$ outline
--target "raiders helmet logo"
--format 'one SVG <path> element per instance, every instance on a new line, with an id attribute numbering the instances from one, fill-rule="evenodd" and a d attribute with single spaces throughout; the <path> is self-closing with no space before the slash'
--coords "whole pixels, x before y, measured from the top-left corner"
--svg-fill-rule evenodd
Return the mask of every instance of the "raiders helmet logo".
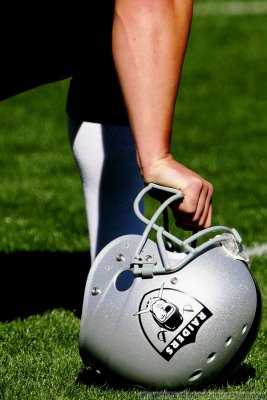
<path id="1" fill-rule="evenodd" d="M 164 288 L 164 283 L 160 288 L 149 292 L 144 295 L 139 306 L 139 310 L 133 315 L 139 317 L 140 324 L 146 338 L 159 354 L 167 361 L 171 359 L 177 351 L 187 344 L 195 342 L 196 336 L 198 331 L 201 327 L 213 314 L 204 305 L 194 298 L 183 292 L 172 288 Z"/>

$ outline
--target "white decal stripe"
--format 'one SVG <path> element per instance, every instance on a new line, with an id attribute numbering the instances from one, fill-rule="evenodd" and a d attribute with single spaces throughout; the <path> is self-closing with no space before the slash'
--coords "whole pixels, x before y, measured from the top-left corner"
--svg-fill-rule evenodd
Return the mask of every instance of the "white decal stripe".
<path id="1" fill-rule="evenodd" d="M 267 14 L 267 1 L 235 1 L 223 2 L 217 1 L 219 2 L 213 2 L 195 3 L 194 8 L 194 16 L 218 16 L 222 15 L 229 16 L 258 15 Z"/>

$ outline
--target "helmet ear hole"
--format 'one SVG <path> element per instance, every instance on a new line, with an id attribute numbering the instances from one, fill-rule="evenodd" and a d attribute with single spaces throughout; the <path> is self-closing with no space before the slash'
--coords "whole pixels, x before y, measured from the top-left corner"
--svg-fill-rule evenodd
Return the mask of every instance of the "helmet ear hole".
<path id="1" fill-rule="evenodd" d="M 124 270 L 118 275 L 115 284 L 115 286 L 118 291 L 125 291 L 129 289 L 132 285 L 135 278 L 135 277 L 134 273 L 130 270 Z"/>

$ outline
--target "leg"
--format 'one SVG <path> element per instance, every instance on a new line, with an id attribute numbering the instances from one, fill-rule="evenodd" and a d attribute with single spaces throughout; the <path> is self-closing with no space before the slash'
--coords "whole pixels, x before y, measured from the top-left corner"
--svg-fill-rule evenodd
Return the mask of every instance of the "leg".
<path id="1" fill-rule="evenodd" d="M 142 234 L 145 225 L 135 216 L 133 209 L 133 202 L 136 196 L 142 188 L 144 184 L 137 165 L 135 146 L 128 126 L 110 126 L 87 122 L 79 122 L 69 118 L 69 134 L 74 156 L 79 169 L 83 187 L 87 217 L 91 255 L 92 262 L 101 249 L 113 239 L 126 234 Z"/>

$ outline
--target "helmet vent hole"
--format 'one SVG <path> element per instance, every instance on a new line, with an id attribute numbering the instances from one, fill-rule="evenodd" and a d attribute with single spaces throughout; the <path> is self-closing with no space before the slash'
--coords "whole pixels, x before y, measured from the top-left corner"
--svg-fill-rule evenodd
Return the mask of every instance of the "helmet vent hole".
<path id="1" fill-rule="evenodd" d="M 244 325 L 242 330 L 241 335 L 244 335 L 247 330 L 247 325 Z"/>
<path id="2" fill-rule="evenodd" d="M 232 337 L 230 337 L 232 336 L 228 337 L 225 343 L 225 347 L 228 347 L 232 342 Z"/>
<path id="3" fill-rule="evenodd" d="M 201 369 L 197 369 L 197 370 L 193 372 L 193 374 L 189 377 L 189 381 L 191 382 L 195 381 L 200 378 L 201 374 L 202 376 L 202 371 Z"/>
<path id="4" fill-rule="evenodd" d="M 207 363 L 210 363 L 214 361 L 216 357 L 216 353 L 214 352 L 210 354 L 207 359 Z"/>

